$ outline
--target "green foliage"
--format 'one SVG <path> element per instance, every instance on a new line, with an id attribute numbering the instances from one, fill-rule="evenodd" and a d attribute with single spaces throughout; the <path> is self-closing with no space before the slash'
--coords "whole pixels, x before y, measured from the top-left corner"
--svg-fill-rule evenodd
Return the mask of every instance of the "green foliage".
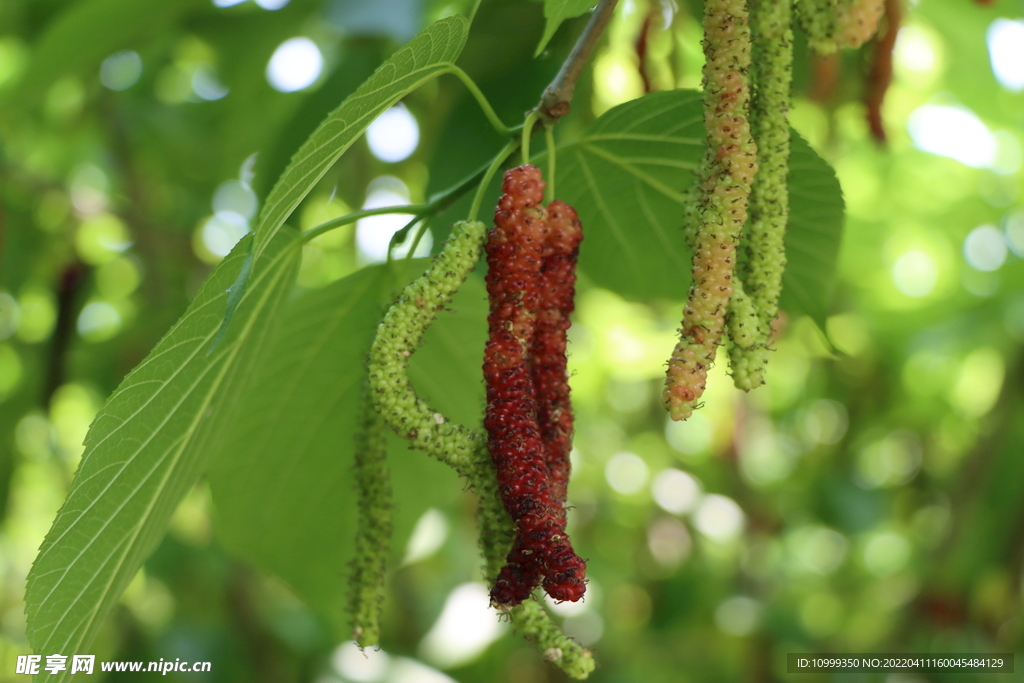
<path id="1" fill-rule="evenodd" d="M 787 264 L 784 272 L 780 308 L 792 314 L 803 313 L 810 316 L 822 329 L 831 307 L 843 227 L 845 222 L 845 204 L 835 172 L 796 132 L 792 131 L 788 182 L 790 195 L 789 222 L 785 243 Z"/>
<path id="2" fill-rule="evenodd" d="M 390 271 L 375 267 L 296 301 L 279 323 L 264 310 L 245 307 L 270 262 L 268 253 L 255 254 L 249 284 L 243 274 L 248 252 L 239 247 L 216 271 L 225 283 L 216 299 L 196 299 L 206 313 L 203 324 L 212 324 L 219 310 L 225 317 L 210 331 L 214 355 L 195 354 L 184 345 L 180 358 L 195 358 L 195 370 L 179 373 L 175 363 L 164 363 L 151 381 L 192 383 L 210 374 L 219 380 L 190 415 L 200 426 L 218 424 L 214 437 L 200 431 L 195 440 L 174 445 L 183 452 L 181 475 L 174 469 L 174 488 L 161 489 L 158 501 L 129 509 L 129 519 L 146 527 L 145 543 L 125 545 L 126 561 L 111 569 L 105 561 L 81 565 L 99 581 L 111 577 L 103 590 L 76 598 L 66 581 L 50 574 L 33 580 L 31 630 L 36 643 L 48 645 L 58 638 L 88 640 L 96 630 L 68 629 L 64 618 L 49 617 L 70 603 L 92 617 L 101 616 L 130 579 L 163 528 L 172 507 L 210 459 L 210 476 L 219 512 L 218 529 L 227 547 L 285 579 L 334 623 L 341 624 L 344 590 L 336 571 L 350 559 L 351 547 L 331 540 L 352 535 L 354 511 L 349 491 L 335 496 L 349 478 L 356 394 L 371 333 L 378 321 Z M 676 137 L 680 119 L 699 129 L 699 107 L 692 93 L 680 92 L 651 95 L 608 112 L 561 153 L 558 184 L 561 196 L 578 207 L 589 232 L 581 263 L 589 275 L 626 295 L 679 296 L 681 272 L 672 267 L 685 258 L 681 239 L 666 230 L 680 210 L 681 195 L 671 190 L 691 167 L 679 150 L 700 152 L 692 138 Z M 369 121 L 416 81 L 399 73 L 435 74 L 453 59 L 464 33 L 441 52 L 424 58 L 423 47 L 434 39 L 410 43 L 357 92 L 317 130 L 295 158 L 267 201 L 255 239 L 276 233 L 287 207 L 296 205 Z M 430 333 L 448 347 L 448 358 L 429 357 L 413 366 L 412 377 L 472 425 L 480 412 L 479 348 L 461 338 L 483 336 L 482 310 L 476 306 L 476 320 L 464 315 Z M 401 481 L 426 466 L 399 454 L 394 468 L 399 499 L 421 504 L 402 506 L 396 513 L 396 542 L 400 548 L 419 512 L 432 503 L 420 492 L 402 490 Z M 163 404 L 149 413 L 119 416 L 128 439 L 145 442 L 137 465 L 163 456 L 159 440 Z M 812 253 L 823 261 L 792 259 L 806 267 L 794 280 L 809 292 L 805 305 L 825 309 L 822 286 L 835 255 L 822 248 Z M 271 335 L 259 357 L 234 366 L 217 363 L 237 350 L 236 329 L 251 330 L 256 312 L 260 312 L 260 341 Z M 105 468 L 125 457 L 94 430 L 85 468 Z M 794 204 L 836 206 L 835 185 L 826 178 L 812 191 L 794 198 Z M 224 394 L 221 379 L 239 397 L 220 415 L 199 420 L 200 411 Z M 805 168 L 794 167 L 794 184 L 807 175 L 823 176 L 823 163 L 807 149 Z M 838 221 L 809 224 L 823 244 L 836 244 Z M 88 505 L 83 503 L 82 524 L 101 525 L 106 520 Z M 633 229 L 627 241 L 622 226 L 633 225 L 639 214 L 649 231 Z M 323 548 L 320 562 L 308 563 L 302 549 Z M 78 484 L 69 501 L 99 494 Z M 445 36 L 462 25 L 458 19 L 442 22 Z M 116 416 L 116 403 L 104 409 L 97 424 L 101 429 L 106 415 Z M 61 518 L 53 533 L 60 539 L 71 522 Z M 285 291 L 289 280 L 282 270 L 274 292 Z M 131 535 L 131 527 L 113 527 L 120 535 Z M 217 329 L 229 333 L 224 342 L 217 342 Z M 236 296 L 243 296 L 237 312 L 230 305 Z M 105 536 L 81 540 L 88 546 Z M 423 36 L 437 36 L 437 24 Z M 163 515 L 141 513 L 152 507 Z M 46 551 L 39 567 L 48 568 Z M 640 258 L 646 240 L 649 255 Z"/>
<path id="3" fill-rule="evenodd" d="M 283 222 L 308 228 L 365 202 L 370 182 L 386 174 L 400 179 L 418 204 L 485 164 L 503 144 L 456 79 L 429 80 L 460 62 L 510 125 L 533 105 L 574 39 L 563 26 L 535 60 L 528 57 L 545 32 L 539 7 L 519 0 L 481 2 L 464 52 L 465 22 L 450 17 L 398 52 L 389 35 L 337 22 L 334 0 L 293 0 L 279 12 L 248 2 L 224 9 L 205 1 L 9 0 L 0 4 L 0 529 L 0 679 L 11 673 L 16 654 L 93 652 L 107 661 L 187 657 L 214 662 L 210 681 L 299 682 L 352 678 L 338 668 L 350 630 L 343 605 L 357 517 L 352 469 L 355 403 L 372 334 L 398 289 L 422 272 L 425 260 L 360 267 L 351 226 L 298 244 Z M 842 52 L 831 97 L 812 96 L 805 34 L 796 36 L 792 160 L 783 309 L 763 388 L 744 395 L 733 388 L 720 359 L 700 419 L 669 428 L 655 397 L 690 269 L 681 206 L 704 134 L 693 92 L 642 92 L 695 85 L 700 78 L 699 3 L 623 2 L 578 87 L 572 113 L 559 123 L 558 196 L 579 208 L 586 230 L 570 357 L 576 425 L 570 530 L 593 580 L 580 613 L 529 602 L 495 641 L 470 661 L 442 662 L 428 635 L 448 601 L 482 576 L 472 497 L 452 471 L 392 437 L 387 446 L 397 500 L 381 627 L 388 681 L 427 663 L 464 683 L 559 676 L 515 629 L 558 646 L 551 623 L 597 655 L 593 681 L 731 681 L 785 678 L 778 661 L 786 651 L 1020 651 L 1022 458 L 1022 172 L 1014 161 L 1024 95 L 999 86 L 991 71 L 985 32 L 996 18 L 1020 18 L 1009 0 L 983 7 L 960 0 L 926 0 L 906 10 L 885 117 L 891 145 L 883 150 L 868 139 L 859 99 L 872 48 Z M 463 425 L 479 425 L 484 393 L 480 371 L 488 308 L 479 266 L 410 358 L 413 386 L 429 405 Z M 261 200 L 315 126 L 381 64 L 372 94 L 364 86 L 317 135 L 324 149 L 305 148 L 261 216 L 259 259 L 247 239 L 215 268 L 201 238 L 220 183 L 252 184 Z M 922 152 L 906 132 L 911 111 L 954 98 L 996 134 L 999 159 L 993 171 Z M 306 34 L 323 49 L 325 74 L 314 86 L 296 93 L 273 92 L 264 72 L 276 44 Z M 400 99 L 420 123 L 420 146 L 408 160 L 385 164 L 357 139 L 369 120 Z M 123 48 L 140 51 L 143 75 L 127 90 L 111 91 L 99 79 L 99 63 Z M 979 226 L 994 226 L 1008 252 L 994 271 L 976 268 L 964 238 Z M 431 554 L 402 563 L 416 521 L 427 509 L 448 525 Z M 380 3 L 412 26 L 475 2 Z M 204 101 L 188 87 L 199 61 L 231 92 L 222 100 Z M 81 245 L 97 216 L 124 224 L 124 243 Z M 435 246 L 470 203 L 473 188 L 449 214 L 430 220 Z M 700 491 L 686 510 L 664 493 L 690 476 Z M 742 510 L 736 534 L 726 537 L 708 519 Z M 169 75 L 183 78 L 186 96 L 170 102 L 162 90 Z M 97 333 L 88 314 L 99 305 L 118 323 Z M 237 168 L 256 151 L 256 179 Z M 55 516 L 24 596 L 24 579 Z M 482 218 L 499 194 L 492 186 L 482 199 Z M 540 136 L 533 153 L 546 168 Z M 807 318 L 827 332 L 830 349 Z"/>
<path id="4" fill-rule="evenodd" d="M 703 152 L 703 116 L 700 93 L 679 90 L 652 94 L 613 108 L 584 130 L 578 138 L 560 146 L 556 171 L 558 196 L 577 208 L 586 230 L 586 240 L 580 254 L 580 268 L 598 284 L 631 299 L 680 299 L 689 287 L 690 256 L 681 227 L 683 211 L 687 201 L 686 189 Z M 829 306 L 843 222 L 843 199 L 833 170 L 794 131 L 789 182 L 791 217 L 786 243 L 789 264 L 784 281 L 783 307 L 793 313 L 807 313 L 822 325 Z"/>
<path id="5" fill-rule="evenodd" d="M 72 73 L 80 75 L 95 71 L 102 60 L 113 52 L 135 46 L 146 40 L 152 40 L 187 15 L 209 5 L 203 0 L 166 0 L 155 4 L 146 0 L 89 0 L 73 4 L 47 25 L 46 30 L 34 46 L 30 67 L 20 80 L 21 85 L 10 98 L 20 107 L 29 108 L 36 104 L 46 89 L 60 77 Z"/>
<path id="6" fill-rule="evenodd" d="M 224 427 L 223 436 L 213 454 L 209 477 L 216 507 L 218 535 L 230 550 L 285 580 L 341 634 L 347 634 L 345 569 L 352 559 L 356 512 L 353 478 L 354 437 L 359 427 L 361 386 L 365 376 L 365 358 L 387 302 L 397 284 L 389 267 L 370 267 L 297 299 L 283 312 L 243 392 L 238 395 L 240 419 Z M 454 478 L 442 467 L 392 439 L 388 457 L 394 486 L 393 535 L 389 564 L 399 564 L 415 521 L 427 507 L 444 507 L 457 491 Z M 460 316 L 443 316 L 434 334 L 453 341 L 454 349 L 462 345 Z M 457 377 L 470 371 L 460 366 L 463 356 L 447 357 L 434 358 L 455 370 Z M 422 487 L 422 480 L 447 480 L 451 486 Z M 416 260 L 411 267 L 423 268 L 423 261 Z M 317 561 L 309 562 L 310 553 L 315 553 Z"/>
<path id="7" fill-rule="evenodd" d="M 396 53 L 316 130 L 297 154 L 267 199 L 252 242 L 235 247 L 234 258 L 225 260 L 175 328 L 110 399 L 89 434 L 83 468 L 32 570 L 27 595 L 30 640 L 39 651 L 74 649 L 92 642 L 107 612 L 160 539 L 174 507 L 198 477 L 237 410 L 238 403 L 225 399 L 252 377 L 253 359 L 270 329 L 275 306 L 290 284 L 299 251 L 291 232 L 279 232 L 285 220 L 328 169 L 377 116 L 405 94 L 452 63 L 465 41 L 466 21 L 458 16 L 440 21 Z M 252 248 L 252 275 L 238 283 L 238 275 Z M 231 318 L 225 340 L 213 345 L 227 313 Z M 238 311 L 228 311 L 228 299 L 241 296 Z M 109 482 L 110 470 L 119 471 Z"/>
<path id="8" fill-rule="evenodd" d="M 594 6 L 596 0 L 544 0 L 544 15 L 546 19 L 544 33 L 535 51 L 535 56 L 540 55 L 548 44 L 562 23 L 566 20 L 581 15 Z"/>
<path id="9" fill-rule="evenodd" d="M 257 221 L 255 250 L 258 256 L 302 200 L 337 160 L 367 128 L 373 120 L 410 92 L 453 66 L 465 43 L 468 26 L 465 18 L 453 16 L 437 22 L 396 52 L 366 81 L 320 124 L 296 153 L 287 169 L 270 193 Z"/>
<path id="10" fill-rule="evenodd" d="M 40 652 L 81 652 L 90 646 L 106 615 L 163 536 L 171 513 L 205 468 L 211 446 L 220 438 L 222 426 L 238 408 L 231 398 L 251 372 L 270 327 L 266 324 L 289 288 L 299 252 L 293 232 L 281 232 L 254 267 L 251 283 L 235 314 L 234 324 L 220 344 L 212 347 L 224 313 L 228 287 L 235 280 L 250 243 L 246 239 L 220 264 L 184 315 L 139 367 L 128 375 L 97 417 L 86 440 L 86 452 L 75 482 L 42 547 L 29 578 L 26 599 L 30 642 Z M 66 673 L 44 676 L 45 680 L 62 680 Z"/>

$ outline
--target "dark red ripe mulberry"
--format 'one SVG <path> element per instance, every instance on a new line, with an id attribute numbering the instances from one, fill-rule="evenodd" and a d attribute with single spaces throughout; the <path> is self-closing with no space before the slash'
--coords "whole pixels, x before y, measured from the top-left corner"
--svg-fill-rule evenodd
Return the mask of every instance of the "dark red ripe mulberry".
<path id="1" fill-rule="evenodd" d="M 582 230 L 576 211 L 563 202 L 554 200 L 548 208 L 548 230 L 540 279 L 540 303 L 533 344 L 532 372 L 536 396 L 538 421 L 542 437 L 548 452 L 549 484 L 553 495 L 564 505 L 566 497 L 570 467 L 569 457 L 572 444 L 573 416 L 569 393 L 566 352 L 567 340 L 566 334 L 571 324 L 570 317 L 574 307 L 577 256 L 582 236 Z"/>
<path id="2" fill-rule="evenodd" d="M 565 438 L 558 436 L 563 430 L 559 407 L 568 401 L 568 390 L 549 387 L 559 370 L 545 363 L 540 373 L 543 386 L 538 390 L 538 374 L 535 364 L 538 343 L 544 359 L 552 359 L 559 346 L 564 379 L 564 328 L 560 318 L 566 292 L 546 286 L 545 258 L 563 250 L 549 245 L 551 233 L 547 211 L 542 204 L 544 185 L 538 168 L 528 165 L 509 170 L 504 176 L 503 193 L 495 212 L 495 226 L 485 247 L 488 261 L 487 286 L 490 300 L 489 337 L 484 356 L 484 373 L 487 386 L 485 425 L 489 435 L 488 446 L 497 470 L 498 483 L 505 507 L 516 524 L 517 538 L 491 594 L 494 604 L 511 607 L 525 599 L 540 582 L 556 600 L 578 600 L 584 591 L 583 561 L 575 554 L 564 529 L 564 477 L 552 478 L 552 470 L 563 470 L 568 477 L 568 441 L 571 437 L 571 411 Z M 559 442 L 559 464 L 553 468 L 545 436 Z M 539 422 L 538 391 L 544 398 L 544 436 Z M 543 319 L 541 340 L 537 338 L 539 316 Z M 560 217 L 556 223 L 560 227 L 567 221 Z"/>

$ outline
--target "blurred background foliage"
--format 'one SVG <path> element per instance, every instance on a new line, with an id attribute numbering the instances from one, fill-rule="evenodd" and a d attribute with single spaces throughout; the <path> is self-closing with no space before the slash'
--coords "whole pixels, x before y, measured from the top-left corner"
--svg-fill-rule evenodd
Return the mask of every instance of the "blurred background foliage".
<path id="1" fill-rule="evenodd" d="M 567 630 L 598 656 L 594 681 L 785 681 L 785 653 L 797 651 L 1021 652 L 1024 569 L 1024 366 L 1024 203 L 1021 198 L 1024 115 L 1024 7 L 1017 1 L 920 0 L 907 4 L 894 52 L 894 81 L 881 108 L 888 143 L 872 139 L 863 102 L 875 44 L 829 59 L 810 59 L 799 36 L 793 124 L 837 170 L 849 210 L 835 296 L 824 331 L 806 317 L 783 316 L 765 387 L 747 395 L 735 391 L 721 364 L 713 371 L 705 407 L 686 423 L 669 424 L 657 398 L 681 302 L 627 300 L 582 280 L 570 347 L 577 429 L 570 532 L 590 565 L 587 601 L 553 608 Z M 22 601 L 26 573 L 74 475 L 87 427 L 105 398 L 176 320 L 211 269 L 247 230 L 266 192 L 309 131 L 389 54 L 429 22 L 470 5 L 426 0 L 165 0 L 5 0 L 0 18 L 0 681 L 12 675 L 16 655 L 28 652 Z M 169 674 L 168 681 L 559 681 L 564 677 L 485 609 L 470 497 L 436 467 L 422 486 L 452 489 L 397 501 L 419 519 L 389 578 L 382 650 L 361 654 L 282 582 L 226 554 L 214 534 L 216 513 L 205 485 L 196 486 L 176 511 L 169 534 L 126 593 L 92 652 L 111 660 L 211 660 L 210 674 Z M 377 122 L 301 206 L 291 222 L 304 229 L 358 207 L 422 201 L 488 159 L 496 147 L 493 133 L 462 86 L 449 77 L 421 88 Z M 624 0 L 557 133 L 565 139 L 606 109 L 652 90 L 700 86 L 699 4 L 666 0 Z M 586 18 L 567 21 L 538 59 L 530 58 L 545 25 L 540 3 L 484 0 L 461 60 L 506 121 L 517 121 L 556 70 Z M 298 285 L 316 289 L 380 259 L 386 240 L 405 220 L 380 217 L 322 236 L 305 247 Z M 965 681 L 968 675 L 864 675 L 835 680 Z"/>

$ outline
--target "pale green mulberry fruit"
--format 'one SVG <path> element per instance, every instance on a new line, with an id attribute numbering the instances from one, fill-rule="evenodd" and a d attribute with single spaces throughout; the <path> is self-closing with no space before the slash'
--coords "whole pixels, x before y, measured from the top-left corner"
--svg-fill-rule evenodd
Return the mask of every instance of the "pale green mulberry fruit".
<path id="1" fill-rule="evenodd" d="M 688 418 L 704 391 L 708 369 L 714 361 L 725 323 L 725 311 L 731 294 L 737 242 L 747 218 L 747 205 L 751 182 L 757 169 L 757 152 L 748 124 L 749 91 L 746 77 L 751 63 L 750 38 L 746 6 L 744 0 L 706 0 L 704 7 L 704 106 L 707 141 L 701 176 L 701 198 L 697 209 L 699 226 L 693 241 L 692 284 L 684 311 L 679 341 L 669 362 L 663 400 L 673 420 Z"/>

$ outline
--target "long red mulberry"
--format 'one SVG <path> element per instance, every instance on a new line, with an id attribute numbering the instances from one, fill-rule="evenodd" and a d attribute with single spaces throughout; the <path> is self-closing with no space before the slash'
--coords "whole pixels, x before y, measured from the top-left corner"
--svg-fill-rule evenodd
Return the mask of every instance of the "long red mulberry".
<path id="1" fill-rule="evenodd" d="M 545 245 L 549 232 L 547 212 L 542 205 L 544 185 L 539 169 L 528 165 L 513 169 L 504 174 L 503 193 L 495 213 L 495 226 L 486 245 L 489 271 L 486 280 L 492 308 L 488 319 L 490 335 L 485 351 L 484 372 L 487 389 L 485 424 L 489 437 L 488 446 L 497 469 L 498 485 L 505 507 L 516 524 L 517 540 L 492 590 L 492 601 L 505 607 L 517 604 L 527 597 L 543 574 L 546 591 L 558 600 L 577 600 L 584 592 L 583 562 L 575 553 L 564 530 L 564 515 L 561 502 L 549 485 L 548 455 L 538 422 L 536 394 L 531 364 L 538 314 L 542 305 L 541 287 Z"/>
<path id="2" fill-rule="evenodd" d="M 555 201 L 548 206 L 548 222 L 549 232 L 545 247 L 540 283 L 540 303 L 533 346 L 533 377 L 536 394 L 538 420 L 542 437 L 548 453 L 549 485 L 556 500 L 565 504 L 570 468 L 569 456 L 572 444 L 573 416 L 569 393 L 566 352 L 567 340 L 566 334 L 571 324 L 570 317 L 575 308 L 575 268 L 580 243 L 582 239 L 582 228 L 575 210 L 565 202 Z"/>

